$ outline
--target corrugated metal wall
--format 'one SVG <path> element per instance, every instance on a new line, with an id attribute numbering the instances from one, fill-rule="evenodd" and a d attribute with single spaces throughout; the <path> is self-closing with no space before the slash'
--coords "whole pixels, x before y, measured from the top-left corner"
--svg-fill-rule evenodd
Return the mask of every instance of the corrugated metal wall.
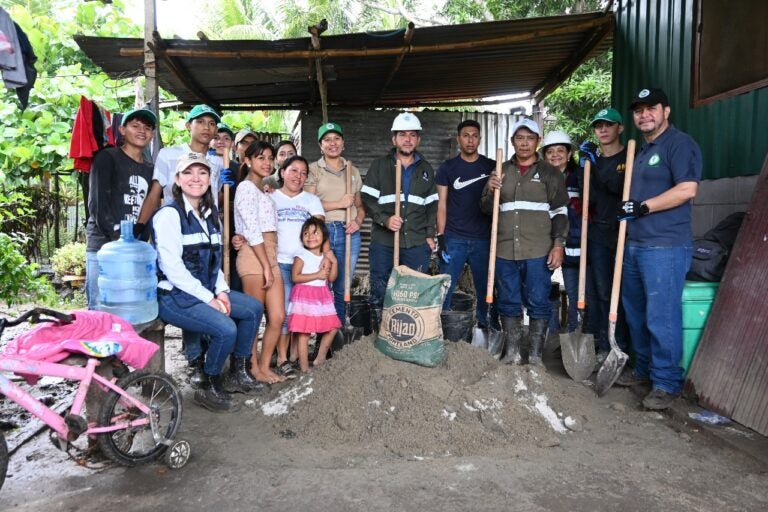
<path id="1" fill-rule="evenodd" d="M 701 147 L 704 157 L 704 177 L 710 179 L 758 174 L 768 149 L 768 87 L 756 90 L 694 109 L 690 108 L 691 102 L 691 65 L 693 58 L 695 0 L 615 0 L 614 7 L 617 24 L 614 38 L 613 81 L 612 102 L 627 118 L 627 129 L 632 124 L 628 106 L 633 95 L 646 84 L 663 88 L 670 98 L 672 122 L 679 128 L 693 136 Z M 629 131 L 638 141 L 642 140 L 632 125 Z M 740 0 L 758 3 L 766 0 Z"/>
<path id="2" fill-rule="evenodd" d="M 501 147 L 505 149 L 504 159 L 508 158 L 509 131 L 516 117 L 511 115 L 491 113 L 466 112 L 426 111 L 416 113 L 422 125 L 423 129 L 419 150 L 436 170 L 443 161 L 456 155 L 458 150 L 455 138 L 457 125 L 463 120 L 469 118 L 477 120 L 481 127 L 483 142 L 480 152 L 495 159 L 496 148 Z M 387 110 L 333 109 L 329 111 L 329 120 L 340 124 L 344 132 L 345 149 L 344 156 L 355 164 L 364 176 L 373 160 L 386 154 L 391 148 L 391 124 L 398 112 Z M 300 143 L 299 152 L 310 162 L 318 160 L 320 153 L 316 135 L 322 120 L 320 111 L 301 115 L 297 139 Z M 368 247 L 370 240 L 370 221 L 368 217 L 362 228 L 363 245 L 356 271 L 357 274 L 368 273 Z"/>

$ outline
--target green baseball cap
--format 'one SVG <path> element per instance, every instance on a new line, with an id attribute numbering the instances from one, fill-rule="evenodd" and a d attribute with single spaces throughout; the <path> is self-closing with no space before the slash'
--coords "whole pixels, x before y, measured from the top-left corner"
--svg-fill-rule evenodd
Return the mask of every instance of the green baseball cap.
<path id="1" fill-rule="evenodd" d="M 151 110 L 144 108 L 135 108 L 125 113 L 123 117 L 121 122 L 121 126 L 125 126 L 128 121 L 135 118 L 141 118 L 150 123 L 153 129 L 157 126 L 157 116 Z"/>
<path id="2" fill-rule="evenodd" d="M 190 122 L 193 120 L 206 115 L 211 117 L 218 123 L 222 121 L 219 115 L 213 108 L 209 106 L 204 104 L 200 104 L 193 107 L 187 115 L 186 122 Z"/>
<path id="3" fill-rule="evenodd" d="M 589 126 L 593 126 L 597 121 L 604 121 L 608 122 L 613 123 L 623 124 L 623 118 L 617 110 L 613 108 L 607 108 L 603 109 L 596 113 Z"/>
<path id="4" fill-rule="evenodd" d="M 321 125 L 318 129 L 318 141 L 322 140 L 322 139 L 326 133 L 333 132 L 337 133 L 343 137 L 343 131 L 340 125 L 336 123 L 330 122 Z"/>
<path id="5" fill-rule="evenodd" d="M 229 134 L 231 138 L 234 138 L 234 133 L 232 129 L 226 124 L 220 121 L 217 125 L 217 132 L 225 132 Z"/>

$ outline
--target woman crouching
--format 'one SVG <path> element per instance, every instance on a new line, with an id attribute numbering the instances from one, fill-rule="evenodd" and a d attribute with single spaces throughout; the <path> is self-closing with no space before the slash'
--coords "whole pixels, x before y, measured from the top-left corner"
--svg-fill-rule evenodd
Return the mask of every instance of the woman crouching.
<path id="1" fill-rule="evenodd" d="M 190 153 L 180 158 L 176 168 L 173 200 L 157 212 L 153 219 L 154 242 L 158 253 L 158 266 L 160 281 L 158 285 L 159 315 L 163 321 L 181 328 L 190 336 L 209 335 L 210 339 L 205 357 L 204 373 L 208 381 L 194 394 L 195 402 L 211 411 L 232 411 L 236 408 L 230 393 L 262 391 L 266 387 L 255 380 L 249 371 L 248 364 L 263 312 L 263 305 L 253 298 L 238 292 L 229 290 L 221 270 L 222 254 L 220 227 L 210 188 L 210 164 L 202 155 Z M 229 375 L 225 386 L 222 375 L 226 359 L 231 354 Z"/>

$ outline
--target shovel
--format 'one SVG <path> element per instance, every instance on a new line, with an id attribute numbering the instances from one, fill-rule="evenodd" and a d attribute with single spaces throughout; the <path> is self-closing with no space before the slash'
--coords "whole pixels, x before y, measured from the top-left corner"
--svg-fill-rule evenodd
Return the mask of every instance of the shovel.
<path id="1" fill-rule="evenodd" d="M 344 345 L 352 343 L 356 338 L 358 334 L 358 329 L 351 324 L 350 314 L 351 306 L 351 234 L 347 233 L 345 241 L 344 282 L 345 321 L 343 329 Z M 347 162 L 345 187 L 347 196 L 351 193 L 351 172 L 352 166 L 349 160 Z M 352 207 L 350 206 L 346 208 L 346 227 L 350 224 L 352 215 L 351 211 Z"/>
<path id="2" fill-rule="evenodd" d="M 609 341 L 611 349 L 605 361 L 599 370 L 597 375 L 595 389 L 598 396 L 603 396 L 613 384 L 621 373 L 628 358 L 627 354 L 620 350 L 616 342 L 615 336 L 618 306 L 626 233 L 626 219 L 620 222 L 610 304 L 609 317 Z M 627 146 L 627 157 L 622 200 L 626 202 L 629 198 L 635 151 L 635 140 L 629 139 Z"/>
<path id="3" fill-rule="evenodd" d="M 492 328 L 491 315 L 493 300 L 493 294 L 495 275 L 496 252 L 498 228 L 499 207 L 500 199 L 500 189 L 494 190 L 489 258 L 489 267 L 486 294 L 487 314 L 486 316 L 487 328 L 483 329 L 475 327 L 473 333 L 473 345 L 483 348 L 487 348 L 492 356 L 497 360 L 501 358 L 503 347 L 503 339 L 501 331 Z M 501 148 L 498 148 L 496 154 L 496 164 L 495 175 L 501 179 L 502 175 L 502 164 L 503 152 Z"/>
<path id="4" fill-rule="evenodd" d="M 402 164 L 399 159 L 396 161 L 395 184 L 395 205 L 394 216 L 399 217 L 401 208 L 401 201 L 400 196 L 402 176 Z M 400 229 L 394 232 L 393 249 L 393 268 L 399 266 Z"/>
<path id="5" fill-rule="evenodd" d="M 582 214 L 582 223 L 579 266 L 578 295 L 578 300 L 577 304 L 579 325 L 576 331 L 560 335 L 560 342 L 562 359 L 566 372 L 573 380 L 581 382 L 589 377 L 594 370 L 596 363 L 594 339 L 593 334 L 583 333 L 583 321 L 585 305 L 586 265 L 589 195 L 591 163 L 588 159 L 585 164 L 584 175 Z"/>

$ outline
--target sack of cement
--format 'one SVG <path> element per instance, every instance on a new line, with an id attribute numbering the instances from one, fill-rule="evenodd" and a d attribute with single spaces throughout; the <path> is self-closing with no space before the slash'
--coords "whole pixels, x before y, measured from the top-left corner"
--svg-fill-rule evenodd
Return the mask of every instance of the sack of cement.
<path id="1" fill-rule="evenodd" d="M 438 366 L 444 359 L 444 345 L 440 318 L 441 308 L 450 283 L 450 276 L 445 274 L 432 276 L 421 273 L 404 266 L 398 266 L 393 269 L 388 282 L 383 307 L 380 329 L 375 344 L 376 348 L 389 357 L 429 367 Z"/>

